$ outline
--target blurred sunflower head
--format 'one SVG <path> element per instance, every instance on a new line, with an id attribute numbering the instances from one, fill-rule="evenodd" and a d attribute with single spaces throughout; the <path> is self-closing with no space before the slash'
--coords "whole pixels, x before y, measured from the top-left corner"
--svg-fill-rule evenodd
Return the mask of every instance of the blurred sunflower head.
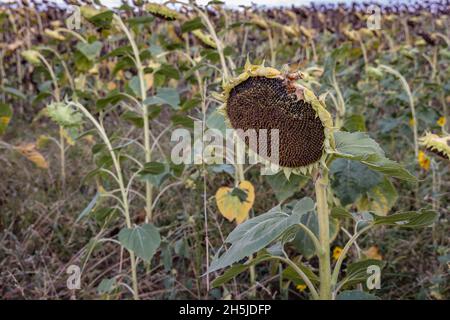
<path id="1" fill-rule="evenodd" d="M 146 4 L 145 8 L 148 12 L 157 17 L 166 20 L 171 21 L 175 20 L 180 19 L 181 15 L 175 10 L 173 10 L 161 4 L 150 2 Z"/>
<path id="2" fill-rule="evenodd" d="M 420 140 L 420 144 L 426 148 L 429 151 L 445 159 L 450 160 L 450 135 L 443 136 L 441 137 L 435 134 L 430 133 L 426 133 Z"/>
<path id="3" fill-rule="evenodd" d="M 290 74 L 282 74 L 279 70 L 261 65 L 252 65 L 247 61 L 243 73 L 224 84 L 221 98 L 225 102 L 220 109 L 224 115 L 229 127 L 246 131 L 250 129 L 255 129 L 259 139 L 259 130 L 264 129 L 268 132 L 272 129 L 279 129 L 279 150 L 278 164 L 271 163 L 269 159 L 261 154 L 259 144 L 256 151 L 245 141 L 248 147 L 249 153 L 255 155 L 260 162 L 266 165 L 275 165 L 278 171 L 282 169 L 288 178 L 291 173 L 298 174 L 310 174 L 321 162 L 324 166 L 327 152 L 333 144 L 332 119 L 323 102 L 319 100 L 312 91 L 296 82 L 297 78 Z"/>

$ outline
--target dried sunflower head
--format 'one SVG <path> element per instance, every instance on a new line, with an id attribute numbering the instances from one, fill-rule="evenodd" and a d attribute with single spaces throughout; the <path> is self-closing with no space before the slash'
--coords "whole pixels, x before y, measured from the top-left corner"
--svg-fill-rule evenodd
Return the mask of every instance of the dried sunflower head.
<path id="1" fill-rule="evenodd" d="M 173 10 L 161 4 L 149 2 L 145 7 L 146 10 L 153 15 L 159 18 L 170 21 L 179 19 L 180 18 L 180 14 L 175 10 Z"/>
<path id="2" fill-rule="evenodd" d="M 323 102 L 318 99 L 312 91 L 296 82 L 296 78 L 289 74 L 284 75 L 276 69 L 259 65 L 252 65 L 247 61 L 242 74 L 224 84 L 224 90 L 222 97 L 224 104 L 220 109 L 225 116 L 229 126 L 235 129 L 240 129 L 244 131 L 255 129 L 259 141 L 259 130 L 266 129 L 268 133 L 272 129 L 279 129 L 278 161 L 275 165 L 284 171 L 288 177 L 291 173 L 304 174 L 311 173 L 320 163 L 324 164 L 326 152 L 333 145 L 332 125 L 332 117 L 327 111 Z M 255 154 L 261 162 L 267 165 L 273 165 L 267 157 L 260 154 L 264 146 L 252 146 L 245 140 L 251 154 Z M 264 153 L 270 158 L 267 148 Z"/>
<path id="3" fill-rule="evenodd" d="M 424 146 L 427 150 L 438 155 L 439 156 L 448 160 L 450 160 L 450 135 L 443 136 L 441 137 L 435 134 L 430 133 L 426 133 L 421 139 L 420 137 L 420 144 Z"/>

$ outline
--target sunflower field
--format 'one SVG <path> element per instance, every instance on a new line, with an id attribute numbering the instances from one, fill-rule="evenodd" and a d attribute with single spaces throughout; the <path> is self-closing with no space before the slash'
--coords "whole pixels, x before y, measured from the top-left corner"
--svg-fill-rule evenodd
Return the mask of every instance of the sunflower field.
<path id="1" fill-rule="evenodd" d="M 450 20 L 449 0 L 389 5 L 353 3 L 268 7 L 256 4 L 233 6 L 221 1 L 202 2 L 179 0 L 152 2 L 147 1 L 67 0 L 61 4 L 45 0 L 0 1 L 0 299 L 153 300 L 448 300 L 450 296 Z"/>

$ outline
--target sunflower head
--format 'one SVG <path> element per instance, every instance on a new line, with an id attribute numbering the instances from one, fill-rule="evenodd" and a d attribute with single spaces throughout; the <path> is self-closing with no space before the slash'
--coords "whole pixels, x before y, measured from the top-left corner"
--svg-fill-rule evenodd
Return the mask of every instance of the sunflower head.
<path id="1" fill-rule="evenodd" d="M 443 136 L 441 137 L 435 134 L 430 133 L 426 133 L 420 140 L 420 144 L 426 148 L 429 151 L 445 159 L 450 160 L 450 135 Z"/>
<path id="2" fill-rule="evenodd" d="M 276 69 L 259 65 L 251 65 L 248 61 L 244 68 L 244 72 L 237 77 L 224 84 L 224 91 L 222 95 L 224 104 L 221 109 L 230 127 L 244 131 L 255 129 L 259 142 L 259 131 L 265 128 L 269 133 L 271 129 L 279 129 L 278 161 L 276 165 L 282 168 L 287 176 L 291 173 L 304 174 L 309 173 L 323 161 L 327 151 L 332 143 L 332 118 L 325 108 L 324 103 L 318 99 L 312 91 L 296 82 L 299 77 L 292 74 L 283 74 Z M 265 147 L 257 145 L 256 151 L 246 140 L 249 152 L 258 155 L 260 161 L 266 164 L 273 164 L 265 157 L 261 155 L 261 149 Z M 270 158 L 270 150 L 264 150 L 266 155 Z"/>
<path id="3" fill-rule="evenodd" d="M 159 18 L 170 21 L 179 19 L 180 18 L 180 14 L 175 10 L 173 10 L 161 4 L 149 2 L 145 7 L 146 10 L 153 15 Z"/>

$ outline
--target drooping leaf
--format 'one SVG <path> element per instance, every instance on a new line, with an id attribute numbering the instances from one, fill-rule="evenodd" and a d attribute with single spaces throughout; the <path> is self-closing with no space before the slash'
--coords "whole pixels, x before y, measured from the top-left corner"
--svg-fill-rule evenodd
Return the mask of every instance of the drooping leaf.
<path id="1" fill-rule="evenodd" d="M 215 196 L 217 205 L 221 214 L 229 221 L 233 221 L 235 219 L 238 224 L 242 223 L 242 222 L 248 218 L 249 212 L 253 205 L 255 198 L 255 194 L 253 185 L 248 181 L 241 181 L 237 188 L 222 187 L 218 189 Z"/>
<path id="2" fill-rule="evenodd" d="M 93 14 L 88 14 L 87 19 L 97 27 L 100 28 L 107 28 L 111 25 L 113 18 L 113 16 L 114 12 L 110 10 L 98 10 Z M 82 6 L 82 10 L 87 7 Z"/>
<path id="3" fill-rule="evenodd" d="M 334 192 L 340 200 L 342 205 L 345 206 L 352 203 L 358 199 L 359 197 L 367 192 L 382 181 L 383 177 L 380 173 L 375 172 L 371 170 L 366 166 L 360 163 L 346 159 L 337 159 L 331 164 L 330 171 L 332 173 L 333 177 L 331 184 Z"/>
<path id="4" fill-rule="evenodd" d="M 179 103 L 180 105 L 180 99 L 179 94 L 177 90 L 173 88 L 169 88 L 159 87 L 161 88 L 157 88 L 157 94 L 154 96 L 148 97 L 144 102 L 144 104 L 148 106 L 153 105 L 163 104 L 167 104 L 169 105 L 176 110 L 180 108 Z"/>
<path id="5" fill-rule="evenodd" d="M 352 160 L 359 161 L 367 166 L 371 169 L 382 173 L 386 175 L 409 181 L 416 181 L 416 178 L 402 166 L 396 162 L 386 158 L 384 152 L 378 144 L 366 134 L 361 132 L 356 132 L 352 133 L 346 132 L 336 132 L 334 136 L 336 144 L 336 150 L 333 152 L 335 156 Z"/>
<path id="6" fill-rule="evenodd" d="M 278 206 L 265 213 L 252 218 L 237 226 L 228 236 L 225 242 L 231 244 L 230 248 L 220 256 L 216 255 L 208 269 L 208 273 L 224 268 L 264 248 L 283 235 L 283 233 L 295 225 L 300 221 L 299 215 L 295 213 L 291 215 L 282 212 L 280 207 Z"/>
<path id="7" fill-rule="evenodd" d="M 403 228 L 414 228 L 425 227 L 430 225 L 435 222 L 438 217 L 438 213 L 433 210 L 429 210 L 423 209 L 419 211 L 414 211 L 402 212 L 387 216 L 382 216 L 374 215 L 374 225 L 386 225 L 395 226 Z"/>
<path id="8" fill-rule="evenodd" d="M 373 187 L 364 194 L 356 203 L 358 211 L 370 211 L 375 213 L 378 215 L 387 215 L 396 202 L 398 197 L 397 191 L 393 185 L 388 178 L 384 177 L 384 179 L 378 184 Z"/>
<path id="9" fill-rule="evenodd" d="M 364 132 L 368 129 L 366 129 L 365 120 L 364 116 L 360 114 L 354 114 L 345 118 L 343 128 L 347 131 L 352 132 L 361 131 L 359 132 Z"/>
<path id="10" fill-rule="evenodd" d="M 184 33 L 196 30 L 204 27 L 200 17 L 196 17 L 192 19 L 187 21 L 181 25 L 181 31 Z"/>
<path id="11" fill-rule="evenodd" d="M 174 126 L 180 125 L 181 126 L 189 128 L 194 128 L 194 120 L 187 116 L 176 114 L 171 117 L 171 120 Z"/>
<path id="12" fill-rule="evenodd" d="M 293 246 L 308 260 L 316 254 L 316 249 L 312 240 L 308 234 L 302 228 L 298 228 L 294 239 L 292 242 Z M 310 230 L 318 237 L 319 233 L 319 229 L 317 213 L 313 210 L 311 210 L 301 215 L 300 222 L 304 225 Z M 337 235 L 339 228 L 339 224 L 336 219 L 330 218 L 329 224 L 330 242 L 332 242 Z M 293 215 L 295 212 L 293 210 Z"/>
<path id="13" fill-rule="evenodd" d="M 300 285 L 304 285 L 305 283 L 303 279 L 299 275 L 291 266 L 288 266 L 284 271 L 283 269 L 282 277 L 293 282 L 295 286 Z M 302 271 L 303 271 L 310 281 L 314 284 L 318 284 L 320 280 L 318 276 L 308 267 L 300 261 L 296 261 L 298 262 L 295 262 L 298 268 Z"/>
<path id="14" fill-rule="evenodd" d="M 283 172 L 280 172 L 274 175 L 269 175 L 265 176 L 265 177 L 269 184 L 272 188 L 278 201 L 282 202 L 290 197 L 309 181 L 306 176 L 296 175 L 291 175 L 288 180 Z"/>
<path id="15" fill-rule="evenodd" d="M 96 204 L 101 193 L 97 192 L 94 197 L 93 197 L 89 203 L 78 216 L 76 220 L 75 219 L 75 223 L 78 223 L 81 219 L 90 214 L 90 213 Z"/>
<path id="16" fill-rule="evenodd" d="M 370 266 L 376 266 L 380 268 L 384 268 L 385 262 L 379 260 L 371 259 L 365 259 L 367 260 L 362 260 L 351 264 L 347 267 L 345 276 L 338 285 L 341 286 L 351 286 L 362 282 L 364 285 L 368 278 L 371 274 L 367 272 Z"/>
<path id="17" fill-rule="evenodd" d="M 91 43 L 78 42 L 76 46 L 77 49 L 90 61 L 94 61 L 100 54 L 103 45 L 100 41 L 96 41 Z"/>
<path id="18" fill-rule="evenodd" d="M 258 254 L 256 258 L 249 260 L 247 263 L 234 265 L 228 269 L 220 276 L 214 279 L 214 280 L 211 284 L 213 288 L 220 286 L 226 283 L 241 273 L 245 271 L 252 266 L 265 261 L 269 260 L 273 258 L 270 254 L 263 252 Z"/>
<path id="19" fill-rule="evenodd" d="M 145 261 L 149 261 L 153 256 L 158 248 L 161 242 L 160 234 L 157 228 L 151 224 L 146 223 L 140 226 L 136 226 L 132 228 L 125 228 L 120 231 L 118 237 L 121 244 L 127 249 L 135 253 L 139 257 Z"/>
<path id="20" fill-rule="evenodd" d="M 116 279 L 114 278 L 106 278 L 101 281 L 97 288 L 97 293 L 101 295 L 104 294 L 110 293 L 116 286 Z"/>
<path id="21" fill-rule="evenodd" d="M 140 174 L 143 175 L 156 175 L 160 174 L 164 172 L 165 168 L 164 164 L 160 162 L 152 161 L 153 162 L 148 162 L 144 164 L 142 169 L 140 170 Z"/>

